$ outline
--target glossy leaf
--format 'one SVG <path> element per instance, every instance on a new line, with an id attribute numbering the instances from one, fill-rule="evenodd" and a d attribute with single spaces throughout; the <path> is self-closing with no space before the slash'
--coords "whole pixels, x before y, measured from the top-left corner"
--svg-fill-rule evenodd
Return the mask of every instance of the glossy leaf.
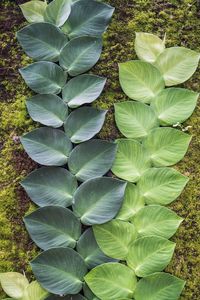
<path id="1" fill-rule="evenodd" d="M 37 281 L 33 281 L 26 287 L 21 300 L 45 300 L 49 293 L 41 287 Z"/>
<path id="2" fill-rule="evenodd" d="M 67 43 L 67 44 L 63 49 L 60 56 L 59 61 L 60 65 L 65 69 L 66 69 L 70 76 L 76 76 L 80 74 L 84 73 L 90 69 L 96 64 L 100 57 L 102 49 L 102 41 L 100 38 L 84 36 L 82 37 L 76 38 Z"/>
<path id="3" fill-rule="evenodd" d="M 48 22 L 54 24 L 59 27 L 63 25 L 65 23 L 69 16 L 71 11 L 71 0 L 53 0 L 53 1 L 49 3 L 45 12 L 44 19 Z"/>
<path id="4" fill-rule="evenodd" d="M 106 82 L 105 78 L 94 75 L 88 74 L 84 74 L 76 77 L 70 80 L 65 86 L 62 91 L 62 95 L 63 99 L 67 103 L 69 107 L 74 108 L 84 104 L 93 102 L 94 101 L 98 98 L 102 91 Z"/>
<path id="5" fill-rule="evenodd" d="M 30 65 L 19 70 L 19 71 L 26 83 L 29 87 L 30 88 L 37 93 L 44 94 L 59 94 L 62 88 L 65 84 L 67 77 L 61 67 L 60 67 L 56 64 L 49 62 L 35 62 L 37 63 L 30 64 Z"/>
<path id="6" fill-rule="evenodd" d="M 147 105 L 142 103 L 130 101 L 126 101 L 128 102 L 124 102 L 115 104 L 115 120 L 118 128 L 123 135 L 128 138 L 133 139 L 142 138 L 148 135 L 149 131 L 153 128 L 158 126 L 159 125 L 158 120 L 155 113 L 153 109 Z"/>
<path id="7" fill-rule="evenodd" d="M 29 283 L 26 277 L 23 275 L 19 273 L 15 272 L 8 272 L 6 273 L 0 273 L 0 280 L 1 286 L 4 292 L 9 296 L 14 298 L 15 299 L 20 299 L 23 295 L 24 290 L 29 284 Z"/>
<path id="8" fill-rule="evenodd" d="M 87 272 L 87 269 L 84 261 L 80 255 L 71 248 L 58 248 L 50 249 L 38 255 L 31 263 L 32 269 L 35 276 L 38 281 L 46 290 L 50 292 L 58 295 L 65 294 L 77 294 L 82 288 L 82 284 L 83 278 Z"/>
<path id="9" fill-rule="evenodd" d="M 32 131 L 28 133 L 21 137 L 21 142 L 25 150 L 30 157 L 35 161 L 41 164 L 48 166 L 59 166 L 63 165 L 67 162 L 68 156 L 72 148 L 72 144 L 66 134 L 62 131 L 57 129 L 48 128 L 39 128 Z"/>
<path id="10" fill-rule="evenodd" d="M 117 148 L 116 144 L 106 141 L 93 139 L 93 140 L 83 143 L 74 148 L 69 157 L 68 164 L 70 172 L 76 176 L 79 181 L 83 181 L 97 177 L 103 176 L 111 167 L 114 160 Z"/>
<path id="11" fill-rule="evenodd" d="M 62 99 L 55 95 L 50 95 L 44 94 L 42 95 L 36 95 L 28 99 L 26 103 L 29 114 L 34 121 L 39 122 L 42 124 L 49 126 L 56 127 L 54 128 L 59 127 L 63 125 L 63 123 L 66 119 L 68 114 L 68 110 L 67 106 L 62 100 Z"/>
<path id="12" fill-rule="evenodd" d="M 44 21 L 44 15 L 47 5 L 47 3 L 43 1 L 29 1 L 20 5 L 19 5 L 26 20 L 31 23 L 42 22 Z"/>
<path id="13" fill-rule="evenodd" d="M 73 195 L 77 188 L 77 181 L 75 177 L 69 172 L 65 168 L 51 167 L 43 167 L 34 171 L 27 176 L 21 183 L 21 184 L 33 202 L 42 207 L 51 205 L 67 207 L 72 204 Z"/>
<path id="14" fill-rule="evenodd" d="M 64 128 L 67 135 L 70 139 L 71 139 L 72 143 L 80 143 L 86 141 L 90 139 L 98 133 L 101 129 L 103 125 L 107 111 L 103 110 L 99 110 L 91 107 L 81 107 L 71 113 L 64 124 Z"/>
<path id="15" fill-rule="evenodd" d="M 86 225 L 102 224 L 114 218 L 119 210 L 121 206 L 123 199 L 126 186 L 126 182 L 121 181 L 117 179 L 106 177 L 101 178 L 95 178 L 87 181 L 82 184 L 77 190 L 74 196 L 74 202 L 73 209 L 76 215 L 80 218 L 82 223 Z"/>
<path id="16" fill-rule="evenodd" d="M 124 92 L 129 98 L 140 101 L 145 103 L 149 103 L 164 87 L 164 81 L 161 74 L 158 69 L 149 63 L 141 61 L 131 61 L 124 63 L 119 64 L 119 77 L 121 86 Z"/>

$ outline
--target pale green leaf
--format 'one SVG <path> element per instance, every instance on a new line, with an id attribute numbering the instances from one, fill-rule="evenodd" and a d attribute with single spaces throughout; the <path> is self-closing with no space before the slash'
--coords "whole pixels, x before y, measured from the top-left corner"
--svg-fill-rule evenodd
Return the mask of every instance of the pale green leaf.
<path id="1" fill-rule="evenodd" d="M 45 300 L 49 293 L 41 287 L 39 283 L 37 281 L 33 281 L 26 287 L 21 300 Z"/>
<path id="2" fill-rule="evenodd" d="M 4 292 L 9 296 L 14 298 L 15 299 L 19 299 L 23 296 L 24 290 L 29 284 L 29 283 L 26 277 L 23 275 L 19 273 L 15 272 L 8 272 L 6 273 L 0 273 L 0 280 L 1 286 Z"/>
<path id="3" fill-rule="evenodd" d="M 54 24 L 59 27 L 63 25 L 65 23 L 69 16 L 71 11 L 71 0 L 53 0 L 53 1 L 49 3 L 46 9 L 44 16 L 45 21 L 50 23 Z"/>
<path id="4" fill-rule="evenodd" d="M 27 21 L 31 23 L 42 22 L 44 21 L 44 15 L 47 5 L 47 3 L 43 1 L 29 1 L 25 3 L 20 5 L 20 7 L 24 16 Z"/>

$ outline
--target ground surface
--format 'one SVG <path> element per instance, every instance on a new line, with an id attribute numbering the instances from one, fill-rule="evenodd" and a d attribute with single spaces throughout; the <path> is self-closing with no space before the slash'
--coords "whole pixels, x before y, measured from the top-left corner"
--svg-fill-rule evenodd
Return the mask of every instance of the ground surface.
<path id="1" fill-rule="evenodd" d="M 31 93 L 17 72 L 18 68 L 27 64 L 29 60 L 17 44 L 15 37 L 15 32 L 26 24 L 18 7 L 18 3 L 26 1 L 2 0 L 0 4 L 1 30 L 1 54 L 2 58 L 0 70 L 1 82 L 0 122 L 1 126 L 0 135 L 0 147 L 1 151 L 0 164 L 0 271 L 26 271 L 29 277 L 32 277 L 28 263 L 36 254 L 38 250 L 29 239 L 24 228 L 22 218 L 27 211 L 32 209 L 32 205 L 19 185 L 20 180 L 28 173 L 38 166 L 31 161 L 23 151 L 18 138 L 21 134 L 29 131 L 35 126 L 29 118 L 25 108 L 25 100 Z M 158 34 L 162 37 L 166 31 L 167 37 L 167 46 L 185 46 L 195 50 L 199 50 L 200 14 L 195 0 L 169 1 L 156 0 L 152 1 L 144 0 L 111 0 L 106 1 L 117 8 L 111 25 L 104 38 L 104 50 L 100 61 L 94 69 L 93 73 L 104 76 L 108 78 L 107 86 L 101 97 L 96 103 L 97 107 L 109 109 L 108 117 L 100 136 L 102 138 L 115 139 L 118 135 L 113 119 L 113 103 L 127 99 L 120 89 L 118 78 L 118 68 L 117 63 L 136 58 L 134 50 L 134 31 L 143 31 Z M 176 167 L 184 174 L 190 177 L 190 181 L 180 198 L 170 206 L 185 220 L 180 229 L 174 238 L 177 244 L 176 251 L 172 261 L 166 271 L 187 280 L 187 285 L 180 300 L 200 300 L 200 285 L 198 281 L 200 277 L 199 270 L 200 259 L 199 242 L 200 223 L 197 216 L 199 205 L 200 176 L 199 169 L 200 127 L 199 120 L 200 112 L 198 108 L 184 126 L 191 125 L 190 133 L 194 136 L 186 158 Z M 200 80 L 200 75 L 198 71 L 189 82 L 183 86 L 197 91 Z M 0 299 L 4 298 L 0 291 Z"/>

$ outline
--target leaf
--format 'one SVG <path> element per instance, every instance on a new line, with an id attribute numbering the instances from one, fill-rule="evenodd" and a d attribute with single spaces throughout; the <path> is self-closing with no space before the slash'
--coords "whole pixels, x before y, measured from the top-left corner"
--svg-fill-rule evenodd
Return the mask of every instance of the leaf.
<path id="1" fill-rule="evenodd" d="M 82 294 L 78 294 L 76 295 L 67 295 L 63 297 L 58 296 L 54 295 L 52 295 L 45 300 L 88 300 L 81 295 Z"/>
<path id="2" fill-rule="evenodd" d="M 158 300 L 156 299 L 163 300 L 178 300 L 181 293 L 184 287 L 185 283 L 184 281 L 180 279 L 169 274 L 160 272 L 161 273 L 156 273 L 141 279 L 137 284 L 136 289 L 134 294 L 134 298 L 137 300 Z"/>
<path id="3" fill-rule="evenodd" d="M 101 36 L 106 29 L 108 25 L 114 11 L 114 8 L 106 4 L 95 1 L 86 0 L 83 2 L 78 0 L 72 7 L 72 11 L 67 21 L 64 25 L 62 29 L 68 35 L 70 39 L 77 37 L 86 35 L 91 36 Z"/>
<path id="4" fill-rule="evenodd" d="M 62 96 L 64 101 L 67 102 L 68 106 L 72 108 L 75 108 L 84 104 L 93 102 L 94 101 L 98 98 L 102 91 L 104 87 L 106 82 L 105 78 L 94 75 L 88 74 L 84 74 L 76 77 L 70 80 L 65 86 L 62 91 Z"/>
<path id="5" fill-rule="evenodd" d="M 98 133 L 101 129 L 103 125 L 107 111 L 103 110 L 99 110 L 92 107 L 81 107 L 71 113 L 64 124 L 64 128 L 66 133 L 73 143 L 80 143 L 86 141 L 90 139 Z"/>
<path id="6" fill-rule="evenodd" d="M 46 250 L 51 248 L 62 247 L 67 247 L 74 248 L 81 234 L 81 225 L 79 221 L 70 210 L 62 207 L 50 206 L 40 208 L 35 211 L 24 218 L 25 225 L 28 232 L 32 239 L 41 249 Z"/>
<path id="7" fill-rule="evenodd" d="M 140 32 L 136 32 L 135 46 L 135 50 L 138 57 L 138 58 L 142 60 L 150 63 L 154 63 L 161 52 L 162 53 L 165 49 L 165 40 L 166 39 L 162 40 L 157 36 L 149 33 Z"/>
<path id="8" fill-rule="evenodd" d="M 115 217 L 121 206 L 123 199 L 126 186 L 126 182 L 117 179 L 106 177 L 101 178 L 97 178 L 91 179 L 83 183 L 77 190 L 74 196 L 74 202 L 73 209 L 76 215 L 80 218 L 82 223 L 86 225 L 102 224 L 110 220 Z"/>
<path id="9" fill-rule="evenodd" d="M 133 293 L 136 286 L 137 281 L 134 273 L 131 269 L 124 265 L 119 263 L 106 263 L 108 264 L 103 264 L 93 269 L 85 276 L 85 280 L 87 284 L 94 294 L 101 299 L 107 299 L 112 300 L 121 299 L 125 297 L 128 299 L 133 298 Z"/>
<path id="10" fill-rule="evenodd" d="M 44 128 L 39 128 L 32 131 L 28 133 L 21 137 L 21 142 L 25 150 L 30 157 L 35 161 L 40 164 L 51 166 L 56 165 L 54 166 L 59 166 L 63 165 L 67 162 L 68 156 L 72 148 L 72 145 L 66 134 L 62 131 L 57 129 L 48 128 L 42 127 Z"/>
<path id="11" fill-rule="evenodd" d="M 95 267 L 104 263 L 115 261 L 113 259 L 105 255 L 101 250 L 98 245 L 94 236 L 92 228 L 89 228 L 83 233 L 78 242 L 76 247 L 77 251 L 83 258 L 84 259 L 88 269 L 91 269 Z"/>
<path id="12" fill-rule="evenodd" d="M 135 227 L 133 224 L 119 220 L 113 220 L 109 222 L 101 225 L 97 225 L 93 226 L 93 229 L 94 233 L 97 243 L 102 251 L 107 255 L 111 257 L 116 259 L 125 260 L 128 254 L 130 245 L 136 238 L 137 237 L 137 233 Z"/>
<path id="13" fill-rule="evenodd" d="M 55 62 L 58 61 L 59 56 L 63 47 L 67 44 L 67 37 L 63 34 L 61 30 L 52 24 L 48 23 L 36 23 L 27 26 L 23 28 L 17 32 L 17 38 L 21 46 L 28 56 L 36 60 L 46 60 Z"/>
<path id="14" fill-rule="evenodd" d="M 84 284 L 83 287 L 83 291 L 85 298 L 86 296 L 88 300 L 101 300 L 95 296 L 89 288 L 88 285 Z"/>
<path id="15" fill-rule="evenodd" d="M 159 69 L 162 74 L 165 81 L 166 86 L 171 86 L 179 84 L 184 82 L 190 78 L 196 70 L 198 66 L 200 55 L 200 54 L 192 50 L 182 47 L 170 47 L 172 48 L 165 49 L 164 52 L 159 55 L 155 63 L 155 66 Z"/>
<path id="16" fill-rule="evenodd" d="M 52 206 L 50 205 L 58 206 L 67 207 L 72 204 L 73 195 L 77 188 L 77 181 L 75 177 L 69 172 L 66 169 L 57 167 L 43 167 L 34 171 L 27 176 L 21 183 L 21 184 L 33 202 L 42 207 L 47 206 Z"/>
<path id="17" fill-rule="evenodd" d="M 111 142 L 96 139 L 98 140 L 93 139 L 93 140 L 81 144 L 74 148 L 70 155 L 68 160 L 68 164 L 70 172 L 76 176 L 79 181 L 83 181 L 97 177 L 103 176 L 110 169 L 115 158 L 116 151 L 117 149 L 117 145 Z"/>
<path id="18" fill-rule="evenodd" d="M 76 38 L 67 43 L 67 44 L 63 49 L 60 55 L 59 62 L 61 66 L 62 67 L 67 70 L 70 76 L 76 76 L 82 73 L 84 73 L 90 69 L 96 64 L 100 57 L 102 49 L 102 42 L 101 38 L 82 36 L 83 37 Z"/>
<path id="19" fill-rule="evenodd" d="M 149 156 L 154 166 L 158 167 L 163 166 L 170 166 L 175 164 L 183 158 L 187 151 L 189 144 L 191 140 L 191 136 L 182 132 L 182 131 L 172 128 L 154 128 L 150 133 L 145 139 L 143 144 L 146 150 L 149 154 Z"/>
<path id="20" fill-rule="evenodd" d="M 156 272 L 161 271 L 168 265 L 173 255 L 176 244 L 164 238 L 155 236 L 147 236 L 138 239 L 134 241 L 129 249 L 129 253 L 127 257 L 127 262 L 128 266 L 132 268 L 138 277 L 144 277 Z"/>
<path id="21" fill-rule="evenodd" d="M 140 178 L 146 169 L 147 169 L 151 166 L 150 163 L 149 157 L 148 157 L 144 148 L 139 142 L 133 140 L 123 139 L 118 139 L 117 141 L 118 147 L 116 156 L 112 168 L 112 172 L 118 177 L 131 182 L 137 182 Z"/>
<path id="22" fill-rule="evenodd" d="M 44 95 L 36 95 L 28 99 L 26 103 L 29 114 L 34 121 L 39 122 L 42 124 L 49 126 L 55 127 L 60 127 L 62 126 L 64 121 L 65 121 L 68 114 L 68 110 L 67 106 L 62 100 L 62 99 L 57 96 L 52 94 L 53 95 L 42 94 Z"/>
<path id="23" fill-rule="evenodd" d="M 180 88 L 167 88 L 169 89 L 165 89 L 159 93 L 151 103 L 151 106 L 155 112 L 159 120 L 161 125 L 165 126 L 166 125 L 173 125 L 177 123 L 178 122 L 182 123 L 183 122 L 190 117 L 194 110 L 199 96 L 199 94 L 189 90 Z"/>
<path id="24" fill-rule="evenodd" d="M 149 63 L 141 61 L 131 61 L 124 63 L 119 64 L 119 77 L 121 86 L 124 92 L 129 98 L 140 101 L 146 103 L 150 103 L 153 98 L 164 88 L 164 81 L 161 74 L 158 69 Z"/>
<path id="25" fill-rule="evenodd" d="M 139 210 L 143 207 L 144 207 L 144 201 L 143 197 L 141 197 L 137 186 L 136 185 L 129 182 L 128 181 L 127 186 L 125 192 L 124 200 L 123 201 L 122 206 L 119 211 L 119 212 L 116 217 L 117 219 L 127 221 L 133 217 L 137 212 Z"/>
<path id="26" fill-rule="evenodd" d="M 58 295 L 65 294 L 77 294 L 82 288 L 82 283 L 84 275 L 88 272 L 84 261 L 80 255 L 77 252 L 70 248 L 63 248 L 58 248 L 50 249 L 38 255 L 31 263 L 32 269 L 35 276 L 38 281 L 46 290 L 50 292 Z"/>
<path id="27" fill-rule="evenodd" d="M 42 94 L 59 94 L 62 88 L 65 84 L 67 77 L 62 68 L 55 64 L 50 62 L 35 62 L 37 63 L 30 64 L 30 65 L 19 70 L 19 71 L 26 83 L 34 92 Z"/>
<path id="28" fill-rule="evenodd" d="M 26 287 L 21 300 L 45 300 L 49 293 L 41 287 L 37 281 L 33 281 Z"/>
<path id="29" fill-rule="evenodd" d="M 9 297 L 13 297 L 15 299 L 19 299 L 22 297 L 24 290 L 29 283 L 26 277 L 23 275 L 19 273 L 15 272 L 9 272 L 5 273 L 0 273 L 0 280 L 1 286 L 3 290 Z"/>
<path id="30" fill-rule="evenodd" d="M 153 109 L 149 106 L 145 104 L 139 102 L 125 101 L 127 102 L 118 103 L 114 105 L 115 107 L 115 120 L 118 128 L 123 135 L 128 138 L 133 139 L 146 137 L 151 129 L 155 127 L 158 127 L 159 124 L 155 113 Z"/>
<path id="31" fill-rule="evenodd" d="M 45 12 L 44 18 L 46 22 L 48 22 L 54 24 L 59 27 L 61 26 L 65 23 L 69 16 L 71 11 L 71 0 L 53 0 L 53 1 L 49 3 Z"/>
<path id="32" fill-rule="evenodd" d="M 165 207 L 157 205 L 148 205 L 139 210 L 132 219 L 132 222 L 135 226 L 140 237 L 141 236 L 145 236 L 154 235 L 166 238 L 168 239 L 172 237 L 176 231 L 183 220 L 183 219 L 176 214 L 176 213 L 169 209 Z"/>
<path id="33" fill-rule="evenodd" d="M 140 191 L 140 195 L 145 199 L 146 204 L 155 204 L 166 205 L 170 203 L 176 199 L 181 193 L 188 181 L 188 178 L 177 171 L 171 168 L 151 168 L 145 172 L 138 183 L 138 187 Z"/>
<path id="34" fill-rule="evenodd" d="M 19 5 L 24 16 L 27 21 L 31 23 L 42 22 L 44 21 L 44 13 L 46 9 L 47 5 L 48 4 L 43 1 L 29 1 L 23 4 Z"/>

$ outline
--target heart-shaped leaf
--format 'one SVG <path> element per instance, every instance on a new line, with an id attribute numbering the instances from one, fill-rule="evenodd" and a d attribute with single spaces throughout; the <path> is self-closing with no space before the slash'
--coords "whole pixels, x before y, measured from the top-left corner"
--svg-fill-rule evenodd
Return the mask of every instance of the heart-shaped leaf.
<path id="1" fill-rule="evenodd" d="M 44 16 L 45 21 L 50 23 L 54 24 L 59 27 L 63 25 L 65 23 L 69 16 L 71 11 L 71 0 L 53 0 L 53 1 L 49 3 L 46 9 Z"/>
<path id="2" fill-rule="evenodd" d="M 113 220 L 109 222 L 101 225 L 97 225 L 93 226 L 93 229 L 94 233 L 97 243 L 103 252 L 107 255 L 111 257 L 116 259 L 125 260 L 127 256 L 129 251 L 130 245 L 136 238 L 137 236 L 137 232 L 135 227 L 133 224 L 119 220 Z"/>
<path id="3" fill-rule="evenodd" d="M 76 76 L 80 74 L 84 73 L 93 67 L 97 62 L 98 61 L 101 54 L 102 48 L 102 42 L 101 38 L 100 38 L 84 36 L 82 37 L 76 38 L 67 43 L 67 44 L 63 49 L 60 56 L 59 61 L 60 65 L 65 69 L 66 69 L 70 76 Z"/>
<path id="4" fill-rule="evenodd" d="M 27 26 L 23 28 L 17 32 L 17 38 L 23 49 L 27 55 L 36 60 L 43 60 L 54 61 L 54 62 L 58 61 L 59 56 L 63 47 L 67 44 L 67 37 L 63 34 L 61 30 L 52 24 L 48 23 L 36 23 Z"/>
<path id="5" fill-rule="evenodd" d="M 9 296 L 14 298 L 15 299 L 20 299 L 23 295 L 25 289 L 29 284 L 28 280 L 27 279 L 24 275 L 21 274 L 16 272 L 8 272 L 6 273 L 0 273 L 0 280 L 1 286 L 4 292 Z"/>
<path id="6" fill-rule="evenodd" d="M 41 95 L 36 95 L 28 99 L 26 103 L 28 111 L 32 119 L 35 121 L 45 125 L 54 127 L 58 127 L 62 126 L 64 121 L 65 121 L 68 114 L 68 110 L 67 105 L 63 102 L 61 98 L 55 95 L 52 95 L 45 94 Z"/>
<path id="7" fill-rule="evenodd" d="M 26 287 L 24 291 L 23 296 L 21 299 L 22 300 L 45 300 L 49 294 L 48 292 L 41 287 L 37 281 L 33 281 Z"/>
<path id="8" fill-rule="evenodd" d="M 176 244 L 164 238 L 155 236 L 148 236 L 137 239 L 131 246 L 129 249 L 129 252 L 127 258 L 127 262 L 128 266 L 132 268 L 138 277 L 144 277 L 158 271 L 162 271 L 169 263 L 173 255 Z"/>
<path id="9" fill-rule="evenodd" d="M 29 1 L 20 5 L 19 5 L 26 20 L 31 23 L 42 22 L 44 21 L 44 15 L 47 5 L 47 3 L 43 1 L 39 1 L 35 0 L 37 1 Z"/>
<path id="10" fill-rule="evenodd" d="M 162 74 L 165 81 L 166 86 L 171 86 L 179 84 L 184 82 L 190 78 L 196 70 L 198 66 L 200 55 L 200 54 L 192 50 L 182 47 L 170 47 L 172 48 L 165 49 L 158 57 L 155 63 L 156 67 L 159 69 Z"/>
<path id="11" fill-rule="evenodd" d="M 62 91 L 62 95 L 63 99 L 67 103 L 69 107 L 73 108 L 77 107 L 86 103 L 90 103 L 94 101 L 98 98 L 102 91 L 106 82 L 105 78 L 94 75 L 88 74 L 84 74 L 76 77 L 70 80 L 65 86 Z"/>
<path id="12" fill-rule="evenodd" d="M 180 88 L 167 88 L 169 89 L 165 89 L 158 94 L 152 102 L 151 105 L 157 116 L 159 120 L 161 125 L 173 125 L 177 123 L 178 122 L 182 122 L 189 118 L 193 111 L 194 111 L 199 95 L 199 94 L 189 90 Z"/>
<path id="13" fill-rule="evenodd" d="M 126 95 L 130 98 L 136 100 L 146 103 L 148 103 L 165 87 L 164 81 L 161 74 L 158 69 L 149 63 L 141 61 L 131 61 L 124 63 L 119 64 L 119 77 L 121 86 Z"/>
<path id="14" fill-rule="evenodd" d="M 113 162 L 112 172 L 118 177 L 131 182 L 137 182 L 144 172 L 147 169 L 151 166 L 149 157 L 148 157 L 146 152 L 144 148 L 139 142 L 129 139 L 120 139 L 118 140 L 117 141 L 118 147 L 117 152 L 114 163 Z"/>
<path id="15" fill-rule="evenodd" d="M 72 7 L 72 11 L 67 21 L 62 28 L 64 32 L 68 34 L 69 38 L 71 39 L 75 37 L 86 35 L 95 36 L 101 36 L 106 29 L 114 11 L 114 8 L 106 4 L 95 1 L 86 0 L 83 2 L 78 0 Z"/>
<path id="16" fill-rule="evenodd" d="M 77 181 L 75 177 L 69 172 L 66 169 L 57 167 L 43 167 L 34 171 L 27 176 L 21 183 L 21 184 L 33 202 L 42 207 L 47 206 L 52 206 L 50 205 L 67 207 L 72 204 L 73 195 L 77 188 Z"/>
<path id="17" fill-rule="evenodd" d="M 50 206 L 45 206 L 47 207 L 40 208 L 35 211 L 24 218 L 25 225 L 32 239 L 41 249 L 46 250 L 51 248 L 62 247 L 67 247 L 74 248 L 81 234 L 81 225 L 79 221 L 70 210 L 62 207 Z"/>
<path id="18" fill-rule="evenodd" d="M 87 284 L 94 294 L 101 299 L 107 299 L 112 300 L 128 298 L 128 299 L 133 298 L 133 293 L 135 289 L 137 281 L 134 273 L 131 269 L 124 265 L 119 263 L 106 263 L 108 264 L 103 264 L 93 269 L 85 276 L 85 280 Z"/>
<path id="19" fill-rule="evenodd" d="M 143 145 L 147 151 L 152 162 L 155 167 L 166 166 L 170 166 L 175 164 L 183 158 L 187 151 L 189 144 L 191 140 L 191 136 L 179 130 L 172 128 L 154 128 L 149 134 L 144 141 Z"/>
<path id="20" fill-rule="evenodd" d="M 173 276 L 170 274 L 159 272 L 161 273 L 156 273 L 141 279 L 137 284 L 136 289 L 134 295 L 135 300 L 153 300 L 157 299 L 162 300 L 178 300 L 181 293 L 184 287 L 185 283 L 184 281 L 178 278 Z"/>
<path id="21" fill-rule="evenodd" d="M 21 142 L 25 150 L 32 159 L 40 164 L 51 166 L 55 165 L 56 166 L 60 166 L 64 165 L 67 161 L 70 152 L 72 148 L 72 144 L 66 134 L 62 131 L 57 129 L 47 128 L 38 128 L 28 133 L 21 137 Z"/>
<path id="22" fill-rule="evenodd" d="M 126 137 L 131 139 L 142 138 L 148 135 L 149 131 L 154 127 L 158 127 L 159 123 L 155 113 L 148 105 L 142 103 L 130 101 L 126 101 L 128 102 L 124 102 L 115 104 L 115 118 L 117 126 L 121 133 Z"/>
<path id="23" fill-rule="evenodd" d="M 83 181 L 97 177 L 103 176 L 111 167 L 114 160 L 117 148 L 117 145 L 111 142 L 100 140 L 92 140 L 76 146 L 70 154 L 68 161 L 69 170 L 76 176 L 79 181 Z"/>
<path id="24" fill-rule="evenodd" d="M 121 206 L 123 199 L 126 186 L 126 182 L 117 179 L 106 177 L 101 178 L 95 178 L 87 181 L 82 184 L 77 190 L 74 196 L 74 202 L 73 209 L 76 215 L 80 218 L 82 223 L 86 225 L 102 224 L 110 220 L 115 217 Z"/>
<path id="25" fill-rule="evenodd" d="M 64 128 L 66 133 L 73 143 L 80 143 L 86 141 L 90 139 L 100 131 L 103 125 L 107 111 L 103 110 L 99 110 L 91 107 L 81 107 L 71 113 L 64 124 Z"/>
<path id="26" fill-rule="evenodd" d="M 188 178 L 177 171 L 171 168 L 151 168 L 147 170 L 138 183 L 138 187 L 140 191 L 140 195 L 145 199 L 146 204 L 157 204 L 166 205 L 170 203 L 176 199 L 181 193 L 188 181 Z"/>
<path id="27" fill-rule="evenodd" d="M 176 231 L 183 220 L 183 219 L 176 214 L 176 213 L 169 209 L 165 207 L 157 205 L 148 205 L 138 211 L 132 219 L 132 222 L 135 226 L 140 237 L 141 236 L 147 236 L 151 235 L 160 236 L 168 239 L 172 237 Z"/>
<path id="28" fill-rule="evenodd" d="M 37 93 L 44 94 L 59 94 L 62 88 L 65 84 L 67 77 L 61 67 L 60 67 L 56 64 L 49 62 L 35 62 L 37 63 L 30 64 L 30 65 L 19 70 L 19 71 L 26 83 L 29 87 L 30 88 Z"/>
<path id="29" fill-rule="evenodd" d="M 50 249 L 38 255 L 31 263 L 32 269 L 35 276 L 39 283 L 48 291 L 54 294 L 60 295 L 63 294 L 77 294 L 82 288 L 82 284 L 83 278 L 87 272 L 87 268 L 83 259 L 77 252 L 70 248 L 58 248 Z"/>

